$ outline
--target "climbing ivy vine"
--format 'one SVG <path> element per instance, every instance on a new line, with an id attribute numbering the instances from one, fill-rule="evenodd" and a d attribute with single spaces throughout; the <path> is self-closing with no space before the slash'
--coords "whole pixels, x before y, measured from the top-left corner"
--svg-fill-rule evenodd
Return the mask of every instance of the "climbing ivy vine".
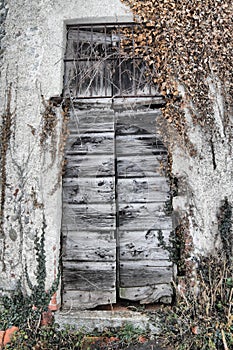
<path id="1" fill-rule="evenodd" d="M 131 8 L 139 25 L 137 31 L 134 35 L 136 50 L 142 54 L 147 64 L 149 77 L 153 73 L 153 82 L 158 85 L 161 93 L 165 98 L 167 103 L 163 111 L 166 120 L 182 134 L 185 134 L 186 122 L 183 108 L 188 108 L 194 122 L 208 129 L 213 125 L 213 94 L 210 90 L 211 83 L 221 94 L 224 100 L 224 111 L 222 116 L 226 126 L 230 113 L 232 113 L 233 91 L 232 61 L 233 51 L 233 25 L 232 21 L 233 11 L 233 4 L 231 0 L 146 0 L 121 0 Z M 185 94 L 181 93 L 181 86 Z"/>

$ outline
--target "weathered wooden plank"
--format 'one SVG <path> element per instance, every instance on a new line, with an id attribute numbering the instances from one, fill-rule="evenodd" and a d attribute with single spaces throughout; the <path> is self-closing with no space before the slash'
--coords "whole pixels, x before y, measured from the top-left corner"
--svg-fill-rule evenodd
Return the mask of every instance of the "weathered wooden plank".
<path id="1" fill-rule="evenodd" d="M 155 230 L 151 229 L 147 230 L 136 231 L 136 227 L 135 230 L 131 231 L 127 230 L 128 231 L 124 231 L 120 229 L 118 233 L 119 239 L 121 245 L 127 244 L 131 245 L 132 243 L 138 245 L 142 244 L 143 245 L 147 245 L 150 247 L 159 248 L 161 243 L 159 239 L 159 230 Z M 167 230 L 163 229 L 162 232 L 163 237 L 166 244 L 169 245 L 169 238 L 171 234 L 171 230 Z"/>
<path id="2" fill-rule="evenodd" d="M 67 260 L 90 261 L 116 261 L 116 240 L 114 237 L 114 231 L 110 231 L 109 233 L 91 232 L 69 231 L 65 237 L 63 237 L 63 261 Z"/>
<path id="3" fill-rule="evenodd" d="M 114 111 L 109 108 L 94 108 L 90 107 L 90 109 L 86 110 L 71 110 L 70 115 L 68 126 L 69 131 L 70 135 L 80 133 L 80 134 L 84 133 L 88 133 L 105 132 L 114 131 Z"/>
<path id="4" fill-rule="evenodd" d="M 114 134 L 110 132 L 106 133 L 90 133 L 73 135 L 68 138 L 66 146 L 66 155 L 70 155 L 70 156 L 74 155 L 93 154 L 112 154 L 113 152 L 115 140 L 114 142 Z"/>
<path id="5" fill-rule="evenodd" d="M 74 231 L 79 229 L 84 230 L 92 230 L 96 231 L 97 228 L 104 230 L 109 230 L 115 229 L 115 204 L 105 203 L 107 204 L 91 204 L 83 205 L 67 204 L 63 203 L 63 215 L 62 228 L 63 232 L 70 231 L 68 230 Z"/>
<path id="6" fill-rule="evenodd" d="M 71 309 L 84 310 L 96 307 L 96 306 L 101 305 L 112 304 L 116 302 L 116 291 L 115 289 L 110 291 L 97 291 L 99 290 L 92 291 L 88 291 L 77 289 L 79 290 L 72 290 L 64 291 L 63 296 L 63 307 L 67 309 Z"/>
<path id="7" fill-rule="evenodd" d="M 155 285 L 139 287 L 120 288 L 119 291 L 120 298 L 135 301 L 140 301 L 140 304 L 145 304 L 152 303 L 160 301 L 161 298 L 166 298 L 168 303 L 172 302 L 173 290 L 171 284 L 155 284 Z"/>
<path id="8" fill-rule="evenodd" d="M 117 129 L 117 135 L 123 135 L 127 134 L 136 135 L 140 135 L 145 134 L 154 135 L 156 138 L 161 139 L 161 135 L 159 133 L 158 127 L 156 123 L 157 119 L 161 114 L 161 110 L 152 110 L 149 108 L 144 108 L 140 110 L 134 111 L 132 107 L 128 110 L 122 110 L 118 112 L 116 117 Z M 131 126 L 131 128 L 128 127 Z"/>
<path id="9" fill-rule="evenodd" d="M 145 260 L 157 260 L 161 261 L 161 265 L 163 264 L 162 260 L 169 260 L 169 252 L 165 250 L 162 248 L 152 248 L 147 246 L 137 245 L 134 243 L 128 244 L 120 244 L 120 258 L 122 262 L 122 260 L 133 261 L 138 261 L 142 259 Z"/>
<path id="10" fill-rule="evenodd" d="M 114 155 L 100 155 L 96 156 L 87 154 L 88 155 L 75 155 L 67 157 L 67 163 L 64 176 L 73 178 L 76 177 L 93 177 L 112 176 L 115 174 L 114 163 Z"/>
<path id="11" fill-rule="evenodd" d="M 130 155 L 126 157 L 120 156 L 117 159 L 117 170 L 119 178 L 140 177 L 153 177 L 157 175 L 161 175 L 161 162 L 163 158 L 163 156 L 158 155 L 157 157 L 149 155 L 145 157 L 144 155 L 131 156 Z"/>
<path id="12" fill-rule="evenodd" d="M 160 155 L 166 155 L 167 151 L 160 140 L 152 135 L 147 134 L 145 135 L 133 135 L 129 134 L 131 135 L 126 135 L 122 136 L 122 135 L 117 136 L 116 141 L 116 151 L 117 155 L 138 155 L 142 154 L 146 156 L 149 155 L 159 156 Z M 129 129 L 132 129 L 132 126 L 129 126 Z"/>
<path id="13" fill-rule="evenodd" d="M 151 245 L 143 236 L 142 239 L 137 241 L 135 240 L 124 239 L 120 239 L 120 241 L 119 256 L 121 261 L 125 260 L 129 261 L 148 260 L 169 260 L 169 252 L 163 248 L 156 246 Z M 160 263 L 163 264 L 163 262 Z"/>
<path id="14" fill-rule="evenodd" d="M 165 177 L 161 177 L 157 176 L 158 177 L 136 178 L 119 178 L 117 184 L 118 201 L 121 203 L 142 202 L 164 202 L 170 198 L 169 190 L 169 186 L 167 181 Z"/>
<path id="15" fill-rule="evenodd" d="M 152 92 L 153 96 L 149 96 L 131 97 L 127 97 L 127 99 L 118 97 L 117 98 L 113 98 L 113 104 L 114 110 L 122 112 L 126 109 L 132 110 L 136 110 L 140 107 L 147 111 L 152 106 L 159 106 L 158 108 L 162 105 L 164 106 L 166 103 L 164 98 L 156 89 L 152 89 Z M 157 115 L 156 111 L 160 112 L 160 110 L 159 109 L 154 112 L 153 113 L 153 118 L 155 114 Z"/>
<path id="16" fill-rule="evenodd" d="M 63 277 L 65 288 L 65 290 L 88 290 L 92 291 L 99 290 L 99 291 L 112 290 L 115 288 L 116 282 L 116 266 L 115 262 L 89 262 L 91 261 L 86 262 L 64 261 L 63 265 L 65 270 Z"/>
<path id="17" fill-rule="evenodd" d="M 173 278 L 173 272 L 172 263 L 165 260 L 161 261 L 162 262 L 156 261 L 152 261 L 150 262 L 141 260 L 137 262 L 135 261 L 128 261 L 120 262 L 120 273 L 119 271 L 120 279 L 120 287 L 141 287 L 150 285 L 159 284 L 170 283 Z"/>
<path id="18" fill-rule="evenodd" d="M 96 203 L 98 202 L 103 204 L 106 203 L 115 203 L 115 177 L 102 177 L 104 178 L 99 177 L 93 178 L 65 178 L 63 181 L 63 203 L 77 204 L 92 203 Z"/>
<path id="19" fill-rule="evenodd" d="M 145 231 L 158 229 L 165 230 L 171 230 L 172 226 L 171 217 L 166 215 L 164 208 L 164 203 L 131 203 L 129 204 L 119 203 L 119 228 L 122 230 L 147 230 Z"/>

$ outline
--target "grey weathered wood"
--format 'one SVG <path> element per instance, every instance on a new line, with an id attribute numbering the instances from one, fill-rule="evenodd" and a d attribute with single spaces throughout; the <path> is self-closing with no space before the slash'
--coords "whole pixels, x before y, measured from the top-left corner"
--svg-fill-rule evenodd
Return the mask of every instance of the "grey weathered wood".
<path id="1" fill-rule="evenodd" d="M 166 179 L 162 177 L 156 176 L 158 177 L 135 178 L 137 177 L 131 178 L 119 178 L 117 183 L 117 187 L 118 199 L 120 203 L 143 202 L 160 202 L 164 201 L 169 200 L 170 196 L 169 191 L 169 187 Z"/>
<path id="2" fill-rule="evenodd" d="M 77 204 L 92 203 L 96 203 L 98 202 L 103 204 L 108 202 L 113 204 L 115 201 L 115 177 L 94 177 L 92 178 L 67 178 L 63 180 L 63 203 Z"/>
<path id="3" fill-rule="evenodd" d="M 65 286 L 65 290 L 80 290 L 80 289 L 90 291 L 98 290 L 99 291 L 105 291 L 114 290 L 116 286 L 116 266 L 115 262 L 96 262 L 98 261 L 90 262 L 92 261 L 84 262 L 64 261 L 63 266 L 64 264 L 65 273 L 63 277 L 64 282 Z"/>
<path id="4" fill-rule="evenodd" d="M 128 157 L 119 156 L 117 159 L 117 169 L 119 178 L 124 177 L 152 177 L 161 172 L 161 161 L 163 157 L 159 156 L 154 156 L 150 155 L 146 157 L 142 155 L 137 155 L 139 156 L 126 156 Z"/>
<path id="5" fill-rule="evenodd" d="M 113 153 L 114 141 L 114 137 L 113 133 L 109 132 L 108 133 L 104 132 L 106 133 L 94 133 L 78 134 L 70 136 L 67 143 L 66 148 L 66 154 L 67 156 L 88 154 L 109 154 Z"/>
<path id="6" fill-rule="evenodd" d="M 63 219 L 62 226 L 64 238 L 63 249 L 63 255 L 64 305 L 81 309 L 94 307 L 98 305 L 116 302 L 116 269 L 119 269 L 119 277 L 120 297 L 132 300 L 138 300 L 142 303 L 154 302 L 164 297 L 169 299 L 172 294 L 170 283 L 173 277 L 173 267 L 169 259 L 168 251 L 159 246 L 158 231 L 162 229 L 167 245 L 172 227 L 171 217 L 166 214 L 165 203 L 169 198 L 169 186 L 161 168 L 161 161 L 166 158 L 166 153 L 155 126 L 157 115 L 156 111 L 147 111 L 143 110 L 118 112 L 115 121 L 117 125 L 116 138 L 114 142 L 114 118 L 113 111 L 109 109 L 95 110 L 90 106 L 72 115 L 69 124 L 71 130 L 66 151 L 66 155 L 68 162 L 63 184 Z M 117 188 L 118 204 L 115 203 L 115 166 L 117 166 Z M 118 210 L 119 226 L 116 233 L 116 206 Z M 116 244 L 119 248 L 118 261 L 116 264 Z M 117 162 L 115 163 L 115 147 L 117 154 Z"/>
<path id="7" fill-rule="evenodd" d="M 146 245 L 149 247 L 159 248 L 161 243 L 159 239 L 159 230 L 148 229 L 147 231 L 146 227 L 144 230 L 138 231 L 134 230 L 128 231 L 130 230 L 122 231 L 124 230 L 119 230 L 118 234 L 121 246 L 122 245 L 127 244 L 131 245 L 132 243 L 136 245 L 138 245 L 142 244 L 143 246 Z M 168 244 L 169 246 L 169 239 L 171 231 L 169 230 L 163 229 L 162 232 L 163 238 L 167 246 Z"/>
<path id="8" fill-rule="evenodd" d="M 84 310 L 96 307 L 97 305 L 114 304 L 116 301 L 116 289 L 108 291 L 103 290 L 99 291 L 98 290 L 92 291 L 88 291 L 82 290 L 76 289 L 78 290 L 69 290 L 64 292 L 63 295 L 63 304 L 64 308 L 69 309 L 67 308 L 72 309 L 73 308 L 79 310 Z"/>
<path id="9" fill-rule="evenodd" d="M 149 262 L 144 260 L 136 262 L 137 261 L 128 261 L 120 262 L 120 269 L 119 273 L 120 277 L 120 286 L 125 288 L 130 287 L 139 287 L 151 285 L 158 284 L 168 283 L 172 281 L 173 277 L 173 270 L 172 263 L 166 260 L 162 261 L 153 261 Z"/>
<path id="10" fill-rule="evenodd" d="M 127 204 L 123 203 L 119 203 L 119 228 L 122 230 L 155 230 L 153 229 L 172 230 L 172 223 L 170 217 L 165 214 L 164 203 L 133 203 Z"/>
<path id="11" fill-rule="evenodd" d="M 153 104 L 153 106 L 160 105 L 165 105 L 165 100 L 163 96 L 157 92 L 152 96 L 148 96 L 132 97 L 122 98 L 118 96 L 116 97 L 108 98 L 104 97 L 90 98 L 88 100 L 84 98 L 78 97 L 72 99 L 75 108 L 86 108 L 91 106 L 95 108 L 105 108 L 110 106 L 114 111 L 122 113 L 122 111 L 133 111 L 137 110 L 137 114 L 139 112 L 139 108 L 143 111 L 147 110 L 149 114 L 152 112 L 154 119 L 152 120 L 156 122 L 156 118 L 160 112 L 159 108 L 154 110 L 150 109 Z M 154 124 L 155 127 L 155 123 Z"/>
<path id="12" fill-rule="evenodd" d="M 115 174 L 114 163 L 114 157 L 111 155 L 99 155 L 97 156 L 88 154 L 83 156 L 79 155 L 75 155 L 71 157 L 67 157 L 68 161 L 65 171 L 65 178 L 72 177 L 70 178 L 81 177 L 95 177 L 112 176 Z"/>
<path id="13" fill-rule="evenodd" d="M 69 231 L 63 239 L 63 261 L 67 260 L 89 261 L 103 261 L 116 262 L 116 240 L 114 236 L 114 231 L 106 233 L 100 232 L 87 232 L 73 231 Z"/>
<path id="14" fill-rule="evenodd" d="M 120 288 L 119 290 L 120 298 L 130 300 L 136 301 L 140 301 L 140 304 L 145 304 L 152 303 L 160 301 L 160 299 L 165 297 L 169 299 L 167 301 L 168 303 L 172 301 L 173 291 L 171 284 L 153 284 L 155 285 L 139 287 L 124 288 Z"/>
<path id="15" fill-rule="evenodd" d="M 64 232 L 69 231 L 74 231 L 78 229 L 92 230 L 95 231 L 98 227 L 102 230 L 109 230 L 115 229 L 115 204 L 104 204 L 95 203 L 91 204 L 84 205 L 66 204 L 63 205 L 63 217 L 62 228 Z"/>
<path id="16" fill-rule="evenodd" d="M 101 133 L 105 132 L 114 131 L 114 111 L 109 108 L 96 108 L 90 107 L 86 110 L 82 110 L 76 109 L 70 111 L 70 116 L 68 126 L 69 131 L 71 136 L 73 134 L 77 135 L 77 133 L 92 133 L 101 132 Z"/>
<path id="17" fill-rule="evenodd" d="M 128 155 L 126 154 L 134 155 L 138 155 L 143 154 L 144 156 L 151 155 L 162 155 L 167 154 L 167 152 L 160 140 L 153 136 L 154 135 L 146 135 L 123 135 L 125 136 L 119 135 L 117 138 L 117 155 Z"/>
<path id="18" fill-rule="evenodd" d="M 161 136 L 159 133 L 156 121 L 161 114 L 160 110 L 152 110 L 149 108 L 144 108 L 140 110 L 136 111 L 131 108 L 128 110 L 122 110 L 117 113 L 116 117 L 117 127 L 117 131 L 118 135 L 122 135 L 132 133 L 130 134 L 138 135 L 146 132 L 147 133 L 156 137 L 161 138 Z M 131 129 L 128 129 L 130 125 Z"/>
<path id="19" fill-rule="evenodd" d="M 160 247 L 159 248 L 155 246 L 154 247 L 148 244 L 144 243 L 144 244 L 140 241 L 137 242 L 133 240 L 134 241 L 128 241 L 124 242 L 122 239 L 120 242 L 120 254 L 119 252 L 120 261 L 124 260 L 128 261 L 155 260 L 160 260 L 161 264 L 162 264 L 166 263 L 162 261 L 161 260 L 169 260 L 169 252 L 164 249 Z"/>

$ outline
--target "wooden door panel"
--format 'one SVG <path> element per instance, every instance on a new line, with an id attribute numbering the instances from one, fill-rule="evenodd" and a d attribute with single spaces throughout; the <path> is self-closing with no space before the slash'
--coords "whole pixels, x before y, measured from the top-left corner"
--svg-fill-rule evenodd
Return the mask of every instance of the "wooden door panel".
<path id="1" fill-rule="evenodd" d="M 152 134 L 140 135 L 134 135 L 130 134 L 128 135 L 119 135 L 117 138 L 117 155 L 138 155 L 142 154 L 145 156 L 150 155 L 152 154 L 156 156 L 157 155 L 167 154 L 167 152 L 161 141 Z"/>
<path id="2" fill-rule="evenodd" d="M 132 102 L 132 108 L 125 110 L 119 111 L 116 116 L 117 129 L 116 131 L 117 137 L 121 135 L 148 135 L 161 139 L 161 136 L 158 130 L 157 120 L 161 115 L 161 110 L 154 110 L 145 107 L 136 111 L 134 110 L 133 105 L 133 100 Z"/>
<path id="3" fill-rule="evenodd" d="M 128 203 L 119 203 L 119 228 L 122 230 L 129 230 L 129 231 L 137 229 L 138 230 L 153 230 L 157 229 L 166 230 L 172 229 L 172 224 L 170 218 L 170 216 L 166 215 L 164 203 L 156 203 L 158 202 L 150 203 L 132 203 L 126 204 Z"/>
<path id="4" fill-rule="evenodd" d="M 151 285 L 158 284 L 171 283 L 173 278 L 173 270 L 172 263 L 168 261 L 163 261 L 162 265 L 160 261 L 131 261 L 127 262 L 123 261 L 125 262 L 120 262 L 120 287 L 128 288 L 135 287 L 149 286 Z"/>
<path id="5" fill-rule="evenodd" d="M 77 204 L 92 203 L 115 203 L 115 177 L 96 177 L 92 178 L 68 178 L 64 179 L 63 184 L 63 203 Z"/>
<path id="6" fill-rule="evenodd" d="M 115 262 L 116 260 L 116 244 L 115 233 L 114 231 L 106 232 L 101 231 L 97 232 L 68 231 L 66 237 L 64 234 L 63 241 L 63 258 L 70 261 L 79 261 L 102 262 L 100 261 Z M 97 244 L 93 244 L 94 241 Z"/>
<path id="7" fill-rule="evenodd" d="M 159 174 L 159 173 L 161 169 L 161 162 L 163 158 L 156 157 L 149 155 L 151 156 L 145 157 L 144 155 L 130 156 L 131 155 L 123 157 L 121 156 L 117 157 L 117 166 L 118 170 L 117 170 L 119 179 L 120 178 L 130 178 L 145 177 L 143 178 L 150 177 L 154 177 L 154 174 Z"/>
<path id="8" fill-rule="evenodd" d="M 73 155 L 68 161 L 65 171 L 65 178 L 86 177 L 92 177 L 111 176 L 115 176 L 114 161 L 114 157 L 111 155 L 98 155 L 100 156 L 86 154 L 88 155 Z"/>
<path id="9" fill-rule="evenodd" d="M 91 133 L 72 135 L 70 136 L 66 146 L 66 155 L 84 155 L 88 153 L 89 154 L 111 154 L 114 146 L 114 142 L 113 135 L 111 132 L 107 132 L 103 133 Z"/>
<path id="10" fill-rule="evenodd" d="M 114 290 L 116 287 L 115 281 L 116 267 L 116 262 L 99 262 L 95 261 L 81 262 L 70 261 L 66 260 L 63 265 L 66 271 L 64 275 L 63 281 L 66 286 L 66 290 L 80 290 L 91 291 L 100 290 L 105 291 Z"/>
<path id="11" fill-rule="evenodd" d="M 64 306 L 72 306 L 79 309 L 92 308 L 98 305 L 116 302 L 116 292 L 118 287 L 120 298 L 138 301 L 142 303 L 154 302 L 164 297 L 171 298 L 172 290 L 170 283 L 173 277 L 173 266 L 169 259 L 169 253 L 159 245 L 158 232 L 162 230 L 165 241 L 169 245 L 169 236 L 172 229 L 172 221 L 166 210 L 166 202 L 170 199 L 168 183 L 161 168 L 166 160 L 166 151 L 156 131 L 152 134 L 154 119 L 157 114 L 146 111 L 122 112 L 118 111 L 115 122 L 111 111 L 103 110 L 103 114 L 97 109 L 80 111 L 77 125 L 71 118 L 70 125 L 76 128 L 71 131 L 66 148 L 67 165 L 63 183 L 63 218 L 62 222 L 63 238 L 63 271 L 64 293 L 63 298 Z M 116 126 L 115 139 L 114 138 L 114 122 Z"/>
<path id="12" fill-rule="evenodd" d="M 114 120 L 112 111 L 90 109 L 83 111 L 79 111 L 78 116 L 74 113 L 69 124 L 71 131 L 67 141 L 66 152 L 67 165 L 63 181 L 63 217 L 62 221 L 63 241 L 63 282 L 64 286 L 63 301 L 65 307 L 72 306 L 79 309 L 92 308 L 98 305 L 116 302 L 116 240 L 115 236 L 116 220 L 115 185 L 115 159 Z"/>
<path id="13" fill-rule="evenodd" d="M 76 108 L 70 112 L 69 126 L 69 132 L 71 137 L 74 135 L 78 136 L 79 134 L 90 133 L 105 133 L 110 131 L 114 132 L 114 113 L 112 109 L 108 108 L 91 108 L 80 110 L 80 108 L 77 104 L 77 108 Z M 69 137 L 67 141 L 69 143 Z"/>
<path id="14" fill-rule="evenodd" d="M 125 288 L 121 287 L 119 291 L 119 294 L 122 299 L 125 299 L 135 301 L 140 301 L 141 304 L 147 304 L 152 303 L 157 300 L 162 300 L 167 303 L 171 303 L 172 299 L 173 291 L 173 289 L 171 285 L 166 283 L 164 284 L 160 284 L 156 283 L 153 285 L 146 286 L 140 287 L 131 287 Z"/>
<path id="15" fill-rule="evenodd" d="M 167 182 L 165 178 L 158 176 L 157 177 L 135 178 L 137 177 L 131 178 L 118 178 L 117 187 L 118 199 L 120 203 L 145 202 L 163 202 L 170 199 L 169 191 L 169 187 Z"/>
<path id="16" fill-rule="evenodd" d="M 78 229 L 85 230 L 91 230 L 96 231 L 97 228 L 102 229 L 100 230 L 106 231 L 115 229 L 115 204 L 105 203 L 107 204 L 91 203 L 86 205 L 74 204 L 66 204 L 63 208 L 63 221 L 62 225 L 63 231 L 74 231 Z"/>
<path id="17" fill-rule="evenodd" d="M 129 113 L 129 119 L 126 118 L 126 113 L 118 113 L 116 137 L 117 171 L 118 214 L 119 270 L 119 294 L 120 298 L 148 303 L 157 301 L 161 298 L 166 297 L 171 301 L 172 289 L 170 284 L 173 278 L 173 265 L 170 260 L 169 252 L 159 245 L 158 232 L 162 230 L 167 246 L 169 242 L 169 236 L 172 229 L 171 217 L 167 214 L 166 203 L 170 199 L 169 186 L 162 170 L 166 160 L 166 150 L 154 126 L 155 122 L 155 115 L 139 112 Z"/>
<path id="18" fill-rule="evenodd" d="M 154 230 L 152 229 L 147 230 L 145 227 L 144 230 L 130 230 L 122 231 L 124 230 L 119 230 L 119 237 L 121 244 L 129 244 L 127 245 L 137 244 L 148 245 L 148 247 L 150 247 L 159 248 L 161 243 L 159 239 L 159 229 Z M 169 246 L 169 241 L 171 230 L 169 229 L 163 229 L 162 232 L 164 240 L 167 246 L 168 244 Z"/>
<path id="19" fill-rule="evenodd" d="M 109 304 L 111 305 L 115 303 L 116 301 L 116 288 L 112 289 L 114 290 L 93 290 L 95 291 L 88 290 L 90 291 L 75 289 L 77 290 L 65 290 L 63 293 L 63 306 L 65 309 L 72 310 L 74 309 L 83 310 L 91 309 L 97 306 L 105 304 Z"/>

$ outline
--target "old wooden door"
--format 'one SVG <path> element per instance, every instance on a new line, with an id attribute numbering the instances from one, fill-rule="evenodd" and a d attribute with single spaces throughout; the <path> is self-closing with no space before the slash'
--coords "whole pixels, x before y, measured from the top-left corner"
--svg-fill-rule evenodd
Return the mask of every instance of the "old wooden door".
<path id="1" fill-rule="evenodd" d="M 166 213 L 166 203 L 169 199 L 169 187 L 162 169 L 166 156 L 166 151 L 156 130 L 156 119 L 159 112 L 146 108 L 125 108 L 111 104 L 93 108 L 88 102 L 83 109 L 75 108 L 71 114 L 69 126 L 70 132 L 66 152 L 67 164 L 63 184 L 63 220 L 62 224 L 63 244 L 63 306 L 82 309 L 91 308 L 103 304 L 113 304 L 118 299 L 126 299 L 148 303 L 171 297 L 172 291 L 170 283 L 173 278 L 173 267 L 169 259 L 168 252 L 159 246 L 158 235 L 160 229 L 167 240 L 172 229 L 171 217 Z"/>
<path id="2" fill-rule="evenodd" d="M 165 205 L 169 197 L 169 187 L 162 170 L 163 162 L 166 157 L 166 151 L 156 130 L 156 122 L 158 111 L 149 109 L 145 101 L 154 97 L 159 99 L 156 87 L 149 79 L 145 64 L 135 43 L 136 24 L 83 24 L 67 27 L 67 46 L 65 56 L 64 97 L 72 98 L 72 106 L 69 125 L 70 135 L 68 139 L 66 151 L 67 164 L 63 184 L 63 217 L 62 224 L 63 246 L 63 304 L 68 307 L 91 308 L 101 304 L 115 303 L 117 299 L 137 300 L 143 303 L 153 302 L 172 295 L 170 284 L 173 274 L 173 267 L 168 258 L 168 252 L 159 246 L 158 234 L 161 229 L 166 240 L 172 228 L 171 217 L 166 214 Z M 118 102 L 123 98 L 123 103 Z"/>

